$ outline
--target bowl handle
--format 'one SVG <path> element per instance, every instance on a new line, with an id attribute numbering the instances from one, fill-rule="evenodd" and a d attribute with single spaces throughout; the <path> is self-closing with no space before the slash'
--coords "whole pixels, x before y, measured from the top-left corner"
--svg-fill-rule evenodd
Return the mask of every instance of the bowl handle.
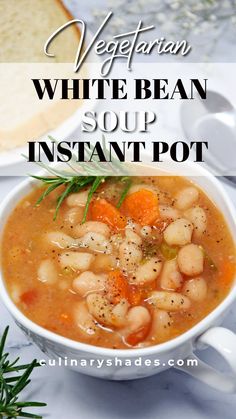
<path id="1" fill-rule="evenodd" d="M 228 364 L 231 370 L 231 373 L 223 373 L 203 362 L 193 354 L 191 359 L 195 359 L 197 361 L 196 366 L 191 367 L 186 365 L 182 367 L 177 367 L 177 369 L 181 370 L 214 388 L 215 389 L 227 393 L 236 393 L 236 335 L 231 331 L 222 327 L 215 327 L 208 330 L 199 337 L 196 342 L 196 349 L 203 349 L 206 345 L 211 347 L 217 351 L 224 359 Z"/>

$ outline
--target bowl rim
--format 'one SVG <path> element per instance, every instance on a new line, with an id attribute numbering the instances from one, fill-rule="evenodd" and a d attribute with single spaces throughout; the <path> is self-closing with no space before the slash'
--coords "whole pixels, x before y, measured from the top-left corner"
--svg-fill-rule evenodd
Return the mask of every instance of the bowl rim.
<path id="1" fill-rule="evenodd" d="M 70 349 L 84 352 L 92 354 L 96 356 L 100 356 L 112 358 L 134 358 L 142 356 L 147 356 L 156 355 L 171 351 L 181 346 L 188 341 L 193 341 L 212 325 L 216 319 L 222 315 L 230 306 L 236 298 L 236 283 L 231 289 L 226 297 L 209 314 L 187 331 L 178 336 L 163 343 L 141 348 L 135 348 L 115 349 L 102 347 L 84 343 L 70 339 L 61 335 L 48 330 L 35 323 L 26 316 L 20 311 L 11 298 L 7 290 L 2 269 L 0 264 L 0 293 L 1 299 L 6 308 L 16 321 L 31 332 L 36 334 L 43 338 Z M 0 221 L 2 218 L 2 214 L 6 211 L 8 217 L 11 212 L 7 208 L 16 195 L 17 197 L 14 207 L 25 195 L 25 189 L 36 184 L 35 180 L 28 178 L 15 186 L 2 202 L 0 205 Z M 201 166 L 198 166 L 198 176 L 206 176 L 213 186 L 220 192 L 222 199 L 230 213 L 236 228 L 236 209 L 218 179 Z M 196 163 L 187 162 L 187 165 L 196 169 Z M 3 232 L 6 222 L 5 220 L 2 230 Z"/>

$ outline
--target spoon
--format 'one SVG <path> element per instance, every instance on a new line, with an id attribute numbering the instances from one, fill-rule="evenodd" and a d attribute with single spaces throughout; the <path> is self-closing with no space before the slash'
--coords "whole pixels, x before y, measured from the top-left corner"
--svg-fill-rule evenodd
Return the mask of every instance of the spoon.
<path id="1" fill-rule="evenodd" d="M 235 156 L 236 146 L 236 110 L 232 104 L 221 94 L 213 91 L 208 91 L 207 95 L 207 99 L 203 100 L 200 97 L 190 102 L 184 102 L 181 107 L 180 112 L 181 123 L 184 131 L 188 139 L 200 140 L 208 142 L 208 152 L 205 156 L 206 163 L 213 169 L 216 175 L 223 176 L 227 179 L 236 184 L 236 176 L 230 176 L 230 174 L 236 175 L 236 160 Z"/>

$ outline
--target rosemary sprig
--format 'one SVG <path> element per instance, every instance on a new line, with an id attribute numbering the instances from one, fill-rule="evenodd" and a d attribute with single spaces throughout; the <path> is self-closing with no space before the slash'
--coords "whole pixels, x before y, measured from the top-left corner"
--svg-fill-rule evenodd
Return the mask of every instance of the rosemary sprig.
<path id="1" fill-rule="evenodd" d="M 115 175 L 124 173 L 121 163 L 114 157 L 110 156 L 110 161 L 108 164 L 109 158 L 109 153 L 106 147 L 105 139 L 103 135 L 102 140 L 103 151 L 108 160 L 106 165 L 102 162 L 96 162 L 98 161 L 78 163 L 75 156 L 73 155 L 70 163 L 64 162 L 69 168 L 69 171 L 61 170 L 61 171 L 53 166 L 42 163 L 38 163 L 44 170 L 48 171 L 51 176 L 40 176 L 32 175 L 30 176 L 44 183 L 47 187 L 36 203 L 38 205 L 53 191 L 64 184 L 65 188 L 58 198 L 56 207 L 53 219 L 56 220 L 60 208 L 66 197 L 72 193 L 78 192 L 85 187 L 90 185 L 87 202 L 86 203 L 82 221 L 83 224 L 86 219 L 90 203 L 94 194 L 100 185 L 108 179 L 112 177 L 112 173 L 117 174 Z M 129 176 L 121 176 L 121 181 L 126 183 L 118 202 L 117 206 L 119 209 L 126 196 L 131 185 L 131 180 Z M 49 137 L 50 140 L 58 143 L 54 138 Z M 89 152 L 85 146 L 85 154 Z M 23 157 L 27 159 L 27 155 Z"/>
<path id="2" fill-rule="evenodd" d="M 53 178 L 51 177 L 31 176 L 34 178 L 43 182 L 44 184 L 49 185 L 37 201 L 35 205 L 39 205 L 46 196 L 47 196 L 54 190 L 60 186 L 65 185 L 65 188 L 58 198 L 56 207 L 53 219 L 56 220 L 59 210 L 63 202 L 66 198 L 68 196 L 72 193 L 78 192 L 86 186 L 91 185 L 89 191 L 82 222 L 85 222 L 89 206 L 93 195 L 102 182 L 106 180 L 106 176 L 72 176 L 71 178 L 67 178 L 58 176 Z"/>
<path id="3" fill-rule="evenodd" d="M 41 196 L 39 198 L 36 203 L 38 206 L 43 200 L 48 195 L 54 190 L 60 186 L 65 185 L 65 188 L 62 193 L 58 197 L 53 219 L 56 220 L 59 210 L 64 200 L 72 193 L 78 192 L 86 186 L 90 185 L 88 196 L 84 211 L 82 222 L 83 224 L 86 220 L 86 219 L 90 203 L 94 194 L 101 184 L 107 180 L 111 176 L 72 176 L 71 178 L 59 177 L 61 176 L 53 177 L 43 177 L 34 175 L 32 177 L 43 182 L 44 184 L 48 186 Z M 125 186 L 123 190 L 117 205 L 117 208 L 120 208 L 125 198 L 132 183 L 131 179 L 127 176 L 128 177 L 122 177 L 121 181 L 125 182 Z"/>
<path id="4" fill-rule="evenodd" d="M 88 212 L 89 206 L 90 203 L 93 195 L 96 191 L 97 190 L 101 183 L 105 181 L 106 177 L 102 176 L 96 176 L 89 191 L 87 201 L 86 203 L 84 212 L 82 222 L 83 224 L 86 220 L 86 217 Z"/>
<path id="5" fill-rule="evenodd" d="M 22 365 L 17 364 L 19 360 L 19 358 L 10 363 L 9 354 L 5 352 L 5 345 L 9 328 L 8 326 L 4 332 L 0 341 L 0 418 L 9 418 L 24 417 L 38 419 L 42 418 L 42 416 L 26 412 L 23 409 L 30 407 L 39 407 L 46 406 L 46 403 L 34 402 L 22 402 L 18 401 L 18 397 L 21 392 L 31 381 L 29 377 L 35 367 L 40 366 L 35 359 L 30 364 Z M 20 371 L 24 371 L 21 374 Z"/>
<path id="6" fill-rule="evenodd" d="M 126 176 L 121 179 L 122 182 L 125 182 L 125 186 L 123 190 L 117 205 L 117 208 L 120 208 L 129 190 L 131 186 L 132 182 L 130 177 Z"/>

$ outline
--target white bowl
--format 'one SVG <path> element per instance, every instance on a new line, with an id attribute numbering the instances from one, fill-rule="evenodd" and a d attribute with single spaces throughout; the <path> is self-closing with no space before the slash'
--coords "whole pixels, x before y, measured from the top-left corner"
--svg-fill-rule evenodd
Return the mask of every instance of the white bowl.
<path id="1" fill-rule="evenodd" d="M 174 361 L 189 358 L 197 360 L 199 366 L 191 367 L 183 365 L 180 369 L 207 383 L 217 389 L 227 392 L 236 392 L 236 336 L 228 329 L 217 327 L 222 321 L 223 317 L 228 311 L 231 305 L 236 299 L 236 283 L 228 295 L 210 314 L 189 330 L 181 335 L 167 342 L 153 346 L 144 348 L 124 350 L 116 350 L 94 346 L 74 341 L 56 334 L 41 327 L 30 320 L 18 309 L 10 297 L 5 285 L 2 273 L 0 279 L 0 294 L 4 303 L 18 325 L 29 338 L 46 354 L 51 358 L 61 360 L 68 359 L 78 360 L 85 359 L 88 363 L 92 360 L 103 360 L 103 368 L 98 368 L 96 362 L 85 368 L 79 364 L 72 369 L 92 376 L 115 380 L 125 380 L 141 378 L 158 373 L 170 367 Z M 205 170 L 193 164 L 189 164 L 190 171 L 193 167 L 198 176 L 190 177 L 215 203 L 224 215 L 233 236 L 236 237 L 236 217 L 235 210 L 219 181 Z M 11 212 L 18 202 L 34 187 L 35 181 L 27 179 L 12 190 L 0 206 L 0 231 L 3 231 L 6 222 Z M 200 349 L 207 345 L 213 346 L 231 366 L 232 374 L 223 374 L 213 369 L 196 358 L 193 352 L 196 348 Z M 132 362 L 131 366 L 123 365 L 128 358 Z M 120 360 L 124 363 L 121 367 Z M 153 175 L 157 174 L 154 170 Z"/>

